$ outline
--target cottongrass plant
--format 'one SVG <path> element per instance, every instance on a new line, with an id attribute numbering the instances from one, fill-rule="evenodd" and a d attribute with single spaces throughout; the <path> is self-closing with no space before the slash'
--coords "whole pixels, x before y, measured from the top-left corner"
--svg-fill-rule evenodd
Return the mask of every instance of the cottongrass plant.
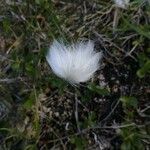
<path id="1" fill-rule="evenodd" d="M 80 83 L 81 82 L 85 82 L 89 80 L 99 68 L 100 64 L 99 63 L 102 57 L 102 53 L 100 52 L 95 52 L 94 49 L 94 44 L 92 41 L 84 42 L 79 42 L 74 44 L 66 45 L 62 42 L 59 42 L 55 40 L 50 47 L 46 56 L 47 61 L 49 64 L 54 73 L 59 77 L 65 80 L 74 85 L 76 85 Z"/>

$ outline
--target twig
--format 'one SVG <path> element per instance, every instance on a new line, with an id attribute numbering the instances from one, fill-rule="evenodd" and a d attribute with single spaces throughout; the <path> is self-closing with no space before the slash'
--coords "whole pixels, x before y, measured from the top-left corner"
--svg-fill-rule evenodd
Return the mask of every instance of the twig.
<path id="1" fill-rule="evenodd" d="M 117 107 L 120 101 L 121 100 L 118 100 L 115 105 L 112 109 L 110 113 L 102 120 L 99 122 L 106 121 L 108 119 Z"/>
<path id="2" fill-rule="evenodd" d="M 120 16 L 119 15 L 120 10 L 117 6 L 115 9 L 114 15 L 113 26 L 113 34 L 114 34 L 118 25 L 119 20 Z"/>
<path id="3" fill-rule="evenodd" d="M 148 110 L 149 108 L 150 110 L 150 105 L 140 111 L 141 112 L 143 113 L 144 112 Z"/>
<path id="4" fill-rule="evenodd" d="M 121 48 L 114 43 L 113 43 L 111 39 L 102 34 L 100 34 L 96 31 L 95 30 L 93 31 L 96 36 L 104 42 L 106 42 L 110 44 L 110 45 L 115 47 L 116 48 L 120 51 L 124 53 L 125 55 L 126 51 L 125 53 L 124 49 Z"/>
<path id="5" fill-rule="evenodd" d="M 62 146 L 64 150 L 66 149 L 65 146 L 64 141 L 63 143 L 63 139 L 60 138 L 56 133 L 57 132 L 52 131 L 54 135 L 58 138 L 61 143 Z"/>
<path id="6" fill-rule="evenodd" d="M 10 78 L 6 78 L 4 79 L 0 79 L 0 83 L 9 83 L 7 84 L 15 82 L 20 79 L 18 78 L 14 78 L 8 79 Z"/>
<path id="7" fill-rule="evenodd" d="M 79 126 L 79 122 L 78 111 L 78 99 L 76 93 L 75 95 L 75 116 L 77 127 L 79 134 L 81 131 Z"/>
<path id="8" fill-rule="evenodd" d="M 80 134 L 79 132 L 72 135 L 65 136 L 58 139 L 51 140 L 47 143 L 50 143 L 60 141 L 60 139 L 63 140 L 64 139 L 68 139 L 68 138 L 73 136 L 80 135 L 82 133 L 84 133 L 90 130 L 99 129 L 118 129 L 130 127 L 134 127 L 134 126 L 139 128 L 142 127 L 143 127 L 150 124 L 150 122 L 148 122 L 143 125 L 138 125 L 134 123 L 121 125 L 119 126 L 115 125 L 109 126 L 98 126 L 100 125 L 91 127 L 81 130 Z"/>
<path id="9" fill-rule="evenodd" d="M 15 60 L 11 59 L 6 56 L 2 55 L 0 55 L 0 62 L 2 62 L 6 60 L 8 61 L 15 62 Z"/>
<path id="10" fill-rule="evenodd" d="M 137 48 L 138 44 L 135 44 L 133 48 L 128 52 L 127 52 L 125 57 L 130 56 L 131 57 L 136 61 L 138 60 L 133 56 L 130 54 Z"/>

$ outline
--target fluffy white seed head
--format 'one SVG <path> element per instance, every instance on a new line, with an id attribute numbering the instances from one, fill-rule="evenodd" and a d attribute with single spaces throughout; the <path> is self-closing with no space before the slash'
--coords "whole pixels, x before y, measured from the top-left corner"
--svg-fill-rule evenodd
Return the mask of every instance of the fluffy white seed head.
<path id="1" fill-rule="evenodd" d="M 130 0 L 114 0 L 114 1 L 116 5 L 116 6 L 121 8 L 126 9 L 129 4 Z"/>
<path id="2" fill-rule="evenodd" d="M 80 42 L 75 44 L 69 45 L 65 45 L 63 42 L 59 43 L 59 42 L 55 40 L 52 45 L 51 45 L 47 54 L 46 57 L 47 60 L 54 73 L 61 78 L 65 79 L 66 80 L 72 84 L 77 84 L 81 82 L 84 82 L 90 79 L 97 70 L 98 70 L 99 66 L 99 62 L 101 58 L 102 54 L 100 52 L 96 53 L 94 50 L 94 45 L 92 41 L 84 42 Z"/>

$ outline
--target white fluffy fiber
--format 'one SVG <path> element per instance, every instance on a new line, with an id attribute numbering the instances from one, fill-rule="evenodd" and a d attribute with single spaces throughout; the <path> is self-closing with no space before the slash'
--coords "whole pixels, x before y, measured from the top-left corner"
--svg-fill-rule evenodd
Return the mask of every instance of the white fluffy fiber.
<path id="1" fill-rule="evenodd" d="M 130 0 L 114 0 L 115 3 L 117 7 L 119 7 L 125 9 L 129 4 Z"/>
<path id="2" fill-rule="evenodd" d="M 66 45 L 62 42 L 59 43 L 59 42 L 55 40 L 50 47 L 48 52 L 46 56 L 46 58 L 50 66 L 55 74 L 61 78 L 65 79 L 66 80 L 72 84 L 77 84 L 81 82 L 84 82 L 88 80 L 93 76 L 94 72 L 98 70 L 99 66 L 99 60 L 100 60 L 102 55 L 99 51 L 97 54 L 94 50 L 94 45 L 92 41 L 84 42 L 80 42 L 75 44 L 67 45 Z"/>

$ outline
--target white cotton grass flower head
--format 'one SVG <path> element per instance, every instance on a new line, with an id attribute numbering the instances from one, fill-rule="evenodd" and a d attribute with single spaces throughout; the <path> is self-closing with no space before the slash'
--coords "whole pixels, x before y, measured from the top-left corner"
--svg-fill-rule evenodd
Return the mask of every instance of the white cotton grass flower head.
<path id="1" fill-rule="evenodd" d="M 128 7 L 130 0 L 114 0 L 115 3 L 117 7 L 125 9 Z"/>
<path id="2" fill-rule="evenodd" d="M 67 45 L 66 46 L 63 42 L 59 42 L 55 40 L 50 47 L 48 52 L 46 56 L 46 58 L 50 66 L 53 71 L 58 77 L 62 78 L 72 84 L 79 84 L 80 82 L 84 82 L 88 81 L 99 68 L 99 62 L 102 56 L 101 52 L 97 52 L 97 54 L 94 50 L 94 44 L 92 41 L 84 42 L 79 42 L 75 44 Z"/>

